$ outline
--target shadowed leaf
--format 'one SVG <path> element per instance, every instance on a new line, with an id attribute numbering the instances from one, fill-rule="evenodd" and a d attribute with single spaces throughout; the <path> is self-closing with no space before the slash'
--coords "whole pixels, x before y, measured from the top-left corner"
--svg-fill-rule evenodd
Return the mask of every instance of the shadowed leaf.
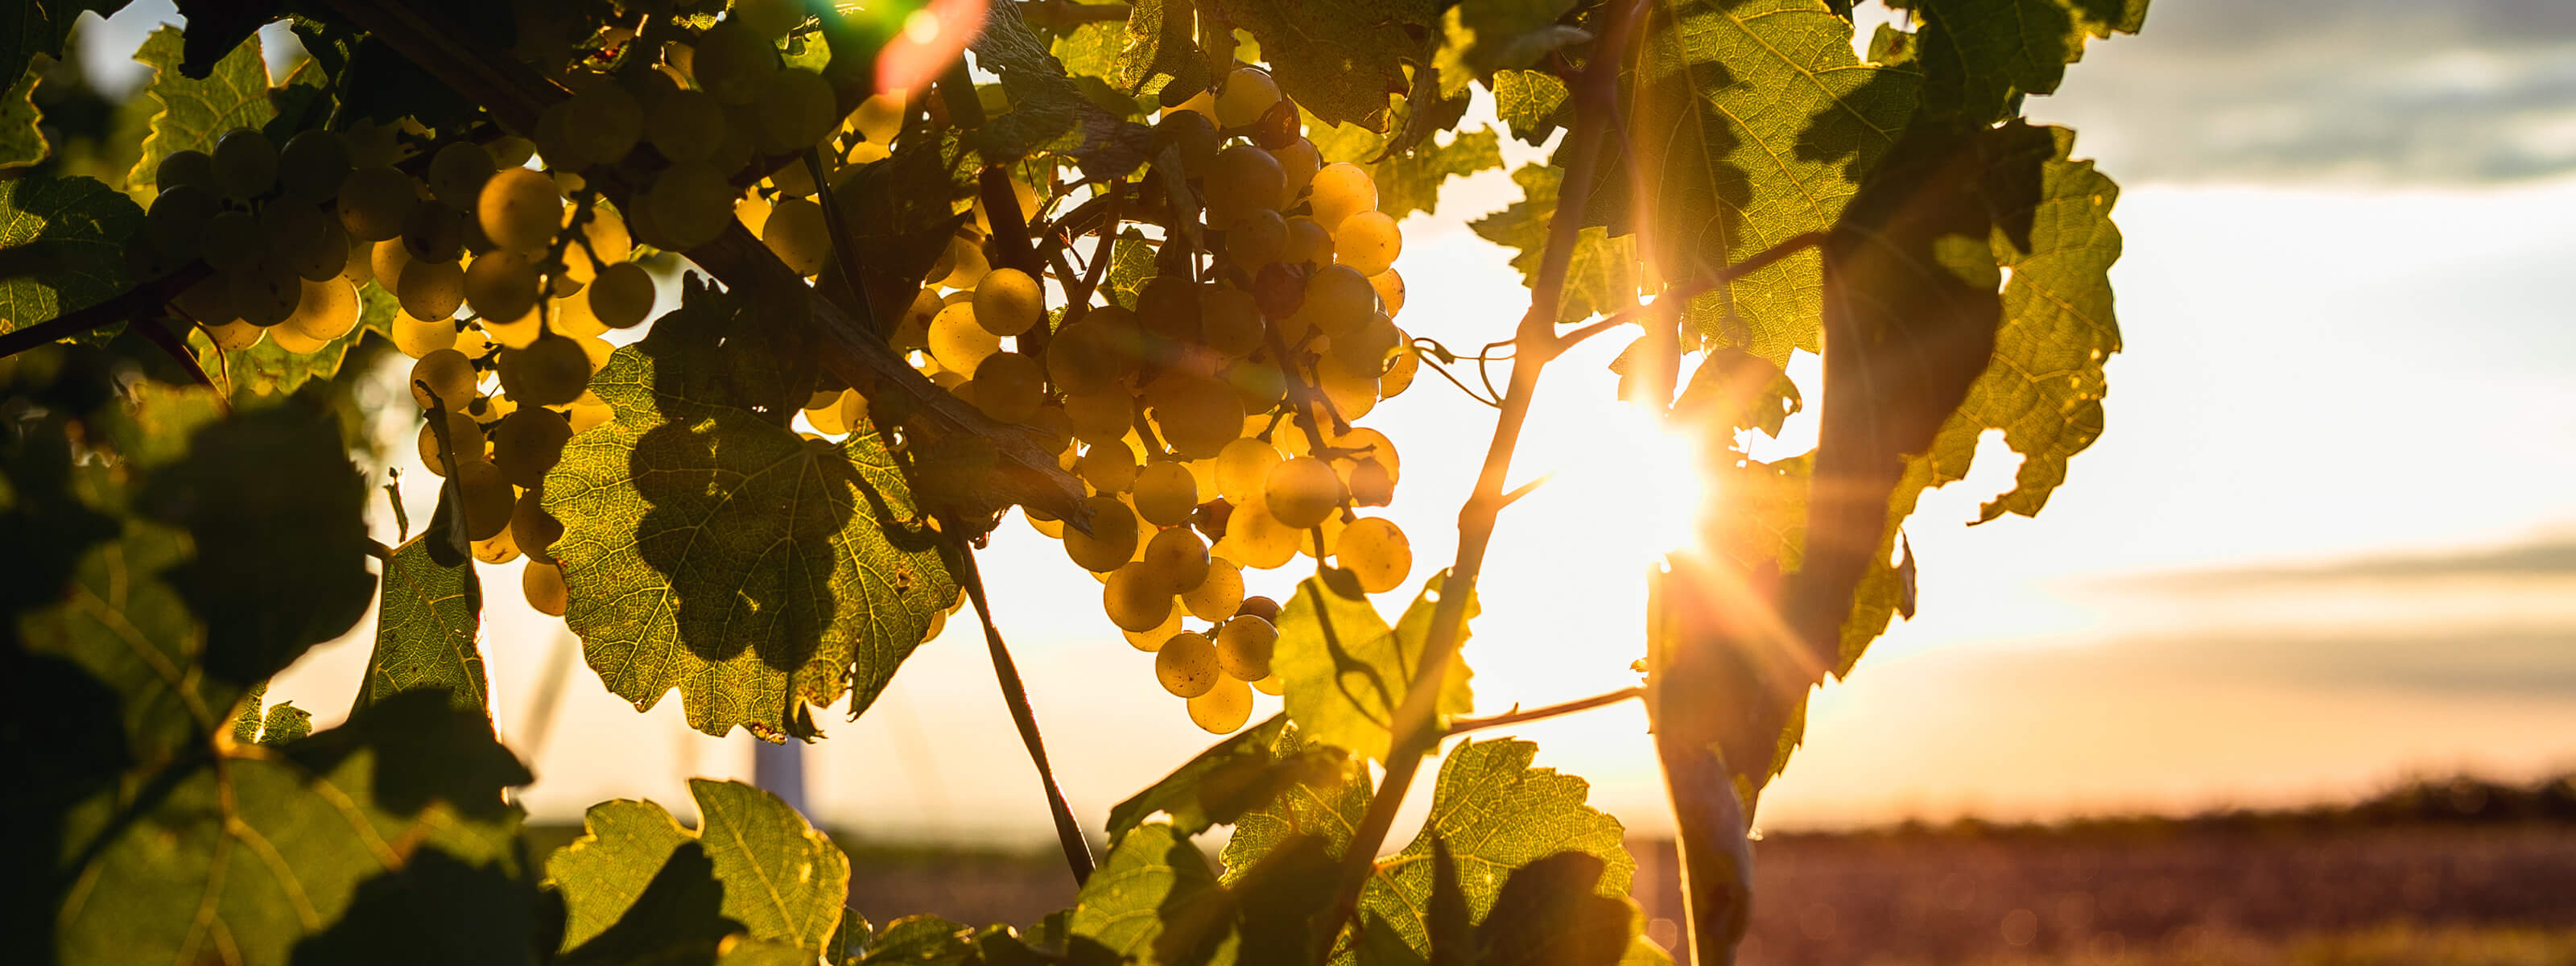
<path id="1" fill-rule="evenodd" d="M 392 560 L 385 565 L 376 641 L 355 705 L 360 708 L 404 691 L 431 688 L 446 692 L 462 710 L 490 714 L 483 660 L 478 645 L 482 596 L 479 577 L 470 561 L 447 567 L 432 559 L 429 545 L 435 535 L 425 532 L 397 549 Z"/>
<path id="2" fill-rule="evenodd" d="M 1283 686 L 1286 711 L 1304 740 L 1340 746 L 1364 758 L 1383 760 L 1389 750 L 1392 715 L 1421 664 L 1443 577 L 1434 575 L 1394 628 L 1387 625 L 1364 595 L 1335 588 L 1319 577 L 1303 580 L 1280 615 L 1273 667 Z M 1452 661 L 1435 710 L 1443 716 L 1472 711 L 1471 672 L 1462 659 Z M 1471 620 L 1480 609 L 1470 600 L 1464 616 Z"/>
<path id="3" fill-rule="evenodd" d="M 113 298 L 132 285 L 124 254 L 126 241 L 142 229 L 142 212 L 130 199 L 93 178 L 29 176 L 0 180 L 0 332 L 14 331 Z"/>

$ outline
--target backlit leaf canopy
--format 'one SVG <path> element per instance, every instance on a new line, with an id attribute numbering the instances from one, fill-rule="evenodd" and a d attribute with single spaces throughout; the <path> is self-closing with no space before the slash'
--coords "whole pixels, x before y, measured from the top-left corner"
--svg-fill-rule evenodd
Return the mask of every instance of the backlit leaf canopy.
<path id="1" fill-rule="evenodd" d="M 1213 746 L 1159 782 L 1116 806 L 1110 813 L 1108 828 L 1113 845 L 1130 831 L 1159 814 L 1181 835 L 1193 835 L 1215 824 L 1231 824 L 1248 810 L 1265 807 L 1281 794 L 1299 794 L 1314 786 L 1338 781 L 1346 771 L 1347 756 L 1341 749 L 1317 744 L 1282 755 L 1280 744 L 1288 739 L 1286 715 L 1276 715 Z"/>
<path id="2" fill-rule="evenodd" d="M 689 783 L 702 819 L 698 830 L 683 829 L 662 807 L 649 801 L 615 800 L 594 805 L 585 816 L 585 834 L 547 858 L 545 871 L 564 897 L 567 912 L 562 950 L 574 962 L 615 962 L 674 948 L 712 949 L 737 934 L 799 950 L 806 961 L 821 953 L 839 925 L 849 877 L 848 860 L 833 842 L 777 797 L 747 784 L 696 779 Z"/>
<path id="3" fill-rule="evenodd" d="M 1389 627 L 1355 586 L 1338 586 L 1319 577 L 1302 581 L 1280 614 L 1272 667 L 1282 682 L 1287 715 L 1307 740 L 1343 747 L 1362 757 L 1382 760 L 1388 754 L 1393 713 L 1421 664 L 1443 578 L 1434 576 L 1395 626 Z M 1472 711 L 1471 672 L 1462 660 L 1452 660 L 1436 708 L 1444 716 Z M 1479 608 L 1470 600 L 1465 615 L 1471 620 Z"/>
<path id="4" fill-rule="evenodd" d="M 1404 62 L 1429 63 L 1432 39 L 1438 36 L 1438 6 L 1430 0 L 1207 0 L 1232 24 L 1249 32 L 1258 42 L 1282 93 L 1329 124 L 1351 123 L 1371 131 L 1387 131 L 1392 118 L 1390 96 L 1410 89 Z"/>
<path id="5" fill-rule="evenodd" d="M 482 598 L 480 580 L 471 561 L 444 567 L 431 557 L 430 542 L 443 537 L 432 528 L 399 547 L 384 568 L 377 637 L 356 702 L 361 707 L 405 691 L 435 689 L 450 696 L 462 710 L 489 715 L 489 701 L 483 661 L 478 644 Z"/>
<path id="6" fill-rule="evenodd" d="M 129 185 L 153 184 L 162 158 L 185 149 L 209 153 L 223 135 L 237 128 L 262 129 L 279 114 L 270 97 L 271 87 L 259 37 L 252 35 L 218 61 L 205 79 L 188 78 L 178 67 L 184 56 L 182 31 L 166 25 L 154 29 L 134 57 L 152 70 L 152 78 L 141 94 L 158 106 L 139 157 L 127 178 Z"/>
<path id="7" fill-rule="evenodd" d="M 615 417 L 572 438 L 546 482 L 544 506 L 566 529 L 552 550 L 565 566 L 568 626 L 583 639 L 585 657 L 611 691 L 646 709 L 676 687 L 691 726 L 719 736 L 739 725 L 770 739 L 818 734 L 805 705 L 828 704 L 848 692 L 854 713 L 866 709 L 958 591 L 927 531 L 919 527 L 904 479 L 871 425 L 838 444 L 804 440 L 785 424 L 793 405 L 754 401 L 781 384 L 775 347 L 761 339 L 756 315 L 736 317 L 737 301 L 693 284 L 682 308 L 659 320 L 648 338 L 617 351 L 589 385 Z"/>
<path id="8" fill-rule="evenodd" d="M 126 5 L 126 0 L 31 0 L 13 5 L 15 10 L 0 15 L 0 76 L 13 80 L 24 74 L 37 54 L 60 56 L 82 12 L 95 11 L 102 17 L 111 16 Z"/>
<path id="9" fill-rule="evenodd" d="M 0 180 L 0 332 L 17 330 L 114 297 L 131 284 L 124 254 L 125 240 L 141 231 L 143 213 L 128 197 L 88 177 L 52 178 L 33 175 Z"/>
<path id="10" fill-rule="evenodd" d="M 1076 158 L 1088 178 L 1104 179 L 1122 176 L 1136 169 L 1145 159 L 1150 129 L 1109 113 L 1084 96 L 1064 68 L 1049 52 L 1047 42 L 1027 27 L 1014 4 L 995 5 L 973 47 L 979 67 L 999 73 L 1012 109 L 989 120 L 970 137 L 989 162 L 1008 162 L 1043 149 Z"/>

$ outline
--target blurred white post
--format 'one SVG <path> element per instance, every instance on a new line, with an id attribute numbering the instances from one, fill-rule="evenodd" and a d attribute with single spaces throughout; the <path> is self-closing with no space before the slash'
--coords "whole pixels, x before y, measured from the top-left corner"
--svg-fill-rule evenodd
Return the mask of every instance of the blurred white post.
<path id="1" fill-rule="evenodd" d="M 755 738 L 750 738 L 754 745 L 753 778 L 755 785 L 777 796 L 801 814 L 806 812 L 804 753 L 804 743 L 792 739 L 779 745 Z"/>

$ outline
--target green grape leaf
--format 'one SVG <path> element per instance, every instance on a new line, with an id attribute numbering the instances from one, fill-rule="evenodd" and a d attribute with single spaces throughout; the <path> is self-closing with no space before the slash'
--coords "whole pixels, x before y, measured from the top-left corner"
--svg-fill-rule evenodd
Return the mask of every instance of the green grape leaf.
<path id="1" fill-rule="evenodd" d="M 37 54 L 60 58 L 81 13 L 93 10 L 105 19 L 125 7 L 127 0 L 44 0 L 18 4 L 18 10 L 0 15 L 0 75 L 13 81 L 27 74 Z"/>
<path id="2" fill-rule="evenodd" d="M 865 288 L 877 319 L 898 319 L 923 286 L 924 276 L 947 247 L 949 240 L 972 215 L 954 209 L 953 202 L 971 196 L 976 189 L 976 166 L 971 155 L 948 134 L 941 137 L 907 136 L 886 159 L 844 170 L 843 181 L 836 183 L 834 203 L 841 207 L 858 254 Z"/>
<path id="3" fill-rule="evenodd" d="M 1106 961 L 1177 962 L 1201 961 L 1208 953 L 1207 944 L 1220 932 L 1234 910 L 1202 852 L 1183 833 L 1166 823 L 1150 823 L 1131 830 L 1109 853 L 1082 888 L 1068 922 L 1079 951 L 1095 950 L 1114 958 Z"/>
<path id="4" fill-rule="evenodd" d="M 1430 0 L 1210 0 L 1225 19 L 1250 33 L 1258 43 L 1283 94 L 1328 123 L 1350 123 L 1372 131 L 1386 131 L 1393 119 L 1390 96 L 1411 89 L 1404 63 L 1429 64 L 1432 39 L 1438 37 L 1438 5 Z"/>
<path id="5" fill-rule="evenodd" d="M 48 144 L 40 130 L 41 110 L 32 102 L 32 92 L 41 75 L 42 70 L 29 70 L 0 96 L 0 168 L 33 164 L 47 158 L 49 151 Z"/>
<path id="6" fill-rule="evenodd" d="M 1494 73 L 1492 83 L 1498 116 L 1508 127 L 1515 138 L 1531 145 L 1543 144 L 1556 130 L 1571 123 L 1570 94 L 1563 80 L 1550 73 L 1530 70 L 1501 70 Z"/>
<path id="7" fill-rule="evenodd" d="M 48 937 L 60 962 L 224 962 L 283 965 L 291 961 L 382 961 L 389 957 L 416 962 L 500 961 L 524 955 L 533 932 L 533 893 L 518 867 L 520 812 L 501 792 L 531 778 L 478 717 L 455 713 L 440 694 L 416 693 L 357 712 L 343 726 L 276 748 L 242 748 L 191 761 L 150 776 L 151 793 L 128 801 L 104 792 L 81 804 L 76 822 L 92 836 L 55 845 L 79 888 L 65 891 Z"/>
<path id="8" fill-rule="evenodd" d="M 775 796 L 745 783 L 693 779 L 689 784 L 702 816 L 698 831 L 683 830 L 661 806 L 647 801 L 614 800 L 593 806 L 585 816 L 585 834 L 547 858 L 547 874 L 564 896 L 566 916 L 563 950 L 574 961 L 626 961 L 620 956 L 677 946 L 716 948 L 734 934 L 795 949 L 807 960 L 821 953 L 839 925 L 849 876 L 848 860 L 831 840 Z"/>
<path id="9" fill-rule="evenodd" d="M 961 966 L 975 962 L 974 929 L 931 914 L 902 917 L 889 922 L 869 939 L 865 953 L 851 962 L 855 964 L 933 964 Z"/>
<path id="10" fill-rule="evenodd" d="M 1497 135 L 1489 128 L 1458 132 L 1447 145 L 1426 143 L 1408 152 L 1393 154 L 1368 167 L 1378 191 L 1378 210 L 1400 220 L 1415 211 L 1434 212 L 1440 187 L 1449 178 L 1470 175 L 1503 164 Z"/>
<path id="11" fill-rule="evenodd" d="M 446 693 L 461 709 L 490 714 L 483 660 L 477 645 L 483 591 L 472 562 L 442 567 L 429 551 L 433 534 L 425 532 L 399 547 L 384 568 L 376 642 L 354 706 L 362 707 L 405 691 L 433 688 Z"/>
<path id="12" fill-rule="evenodd" d="M 129 198 L 94 179 L 85 177 L 54 178 L 32 175 L 0 180 L 0 332 L 12 331 L 111 299 L 132 286 L 124 255 L 125 243 L 142 229 L 142 212 Z"/>
<path id="13" fill-rule="evenodd" d="M 2021 96 L 2054 93 L 2067 65 L 2081 59 L 2088 37 L 2108 37 L 2115 32 L 2134 33 L 2143 26 L 2148 0 L 1912 0 L 1891 5 L 1916 9 L 1923 23 L 1912 45 L 1924 73 L 1923 108 L 1926 114 L 1973 124 L 1993 123 L 2017 113 Z"/>
<path id="14" fill-rule="evenodd" d="M 1863 65 L 1850 49 L 1852 25 L 1819 0 L 1658 0 L 1650 13 L 1628 106 L 1634 151 L 1603 154 L 1622 163 L 1603 164 L 1586 224 L 1608 224 L 1616 234 L 1637 230 L 1664 279 L 1679 282 L 1743 259 L 1795 235 L 1832 227 L 1859 180 L 1893 144 L 1915 106 L 1918 77 L 1909 70 Z M 1693 300 L 1688 317 L 1721 345 L 1746 346 L 1778 363 L 1786 358 L 1785 346 L 1815 349 L 1820 315 L 1819 255 L 1810 250 Z M 1633 204 L 1632 189 L 1652 202 Z"/>
<path id="15" fill-rule="evenodd" d="M 1028 27 L 1014 3 L 992 7 L 983 30 L 971 45 L 978 67 L 998 73 L 1011 108 L 965 135 L 987 161 L 1008 163 L 1043 150 L 1069 156 L 1079 165 L 1088 180 L 1121 178 L 1146 162 L 1151 129 L 1108 112 L 1087 97 L 1048 50 L 1047 42 Z"/>
<path id="16" fill-rule="evenodd" d="M 1262 858 L 1299 838 L 1318 839 L 1329 853 L 1338 854 L 1347 848 L 1373 794 L 1367 762 L 1344 756 L 1340 768 L 1289 788 L 1273 798 L 1240 814 L 1221 856 L 1227 882 L 1232 883 Z M 1332 747 L 1305 740 L 1293 726 L 1278 732 L 1267 745 L 1271 762 L 1287 762 Z"/>
<path id="17" fill-rule="evenodd" d="M 1179 835 L 1194 835 L 1216 824 L 1230 824 L 1250 810 L 1265 807 L 1281 795 L 1341 777 L 1348 757 L 1342 749 L 1317 745 L 1283 757 L 1276 751 L 1288 726 L 1286 715 L 1276 715 L 1208 749 L 1157 783 L 1111 809 L 1107 828 L 1113 844 L 1155 815 L 1163 815 Z"/>
<path id="18" fill-rule="evenodd" d="M 1194 43 L 1193 0 L 1136 0 L 1124 26 L 1123 37 L 1110 70 L 1101 73 L 1115 86 L 1130 93 L 1152 95 L 1165 105 L 1174 105 L 1213 86 L 1206 59 Z M 1088 72 L 1079 66 L 1074 68 L 1077 73 Z"/>
<path id="19" fill-rule="evenodd" d="M 1568 264 L 1558 316 L 1560 322 L 1574 322 L 1621 309 L 1635 302 L 1638 286 L 1634 236 L 1613 236 L 1604 226 L 1583 227 Z M 1552 165 L 1529 164 L 1513 172 L 1513 180 L 1523 188 L 1523 199 L 1506 208 L 1470 223 L 1471 230 L 1488 241 L 1517 251 L 1509 262 L 1533 283 L 1545 253 L 1563 172 Z"/>
<path id="20" fill-rule="evenodd" d="M 1492 76 L 1497 70 L 1522 67 L 1561 47 L 1590 41 L 1590 34 L 1580 28 L 1558 23 L 1575 5 L 1574 0 L 1499 0 L 1481 3 L 1465 3 L 1448 9 L 1441 19 L 1442 42 L 1432 62 L 1440 76 L 1440 89 L 1444 98 L 1464 95 L 1473 80 Z"/>
<path id="21" fill-rule="evenodd" d="M 258 740 L 259 744 L 272 746 L 281 745 L 309 736 L 312 731 L 312 716 L 310 712 L 294 707 L 291 702 L 285 702 L 270 707 L 265 715 Z"/>
<path id="22" fill-rule="evenodd" d="M 566 529 L 552 549 L 564 565 L 570 600 L 565 623 L 583 639 L 585 656 L 611 691 L 646 709 L 676 687 L 691 726 L 719 736 L 740 725 L 770 740 L 818 735 L 806 705 L 827 705 L 848 692 L 853 715 L 866 709 L 958 591 L 881 436 L 866 424 L 840 445 L 808 441 L 783 424 L 788 411 L 755 409 L 744 394 L 779 385 L 778 369 L 770 367 L 750 315 L 735 323 L 736 300 L 694 284 L 641 342 L 619 349 L 589 385 L 615 416 L 573 438 L 546 482 L 544 506 Z"/>
<path id="23" fill-rule="evenodd" d="M 1622 846 L 1623 828 L 1616 819 L 1587 805 L 1588 782 L 1547 768 L 1530 768 L 1536 744 L 1506 739 L 1463 743 L 1450 748 L 1442 764 L 1424 831 L 1396 855 L 1382 859 L 1362 895 L 1361 907 L 1369 922 L 1390 925 L 1414 948 L 1428 953 L 1430 933 L 1428 914 L 1434 889 L 1434 848 L 1445 848 L 1462 869 L 1457 886 L 1471 922 L 1485 922 L 1505 893 L 1515 871 L 1566 852 L 1582 855 L 1601 863 L 1591 894 L 1624 902 L 1636 864 Z"/>
<path id="24" fill-rule="evenodd" d="M 1389 627 L 1364 595 L 1338 589 L 1320 577 L 1303 580 L 1280 616 L 1273 665 L 1284 689 L 1286 713 L 1307 740 L 1343 747 L 1370 760 L 1383 760 L 1389 749 L 1393 713 L 1423 660 L 1429 630 L 1446 573 L 1432 577 L 1395 627 Z M 1471 672 L 1461 658 L 1452 661 L 1435 708 L 1443 716 L 1472 711 Z M 1471 620 L 1480 609 L 1471 598 L 1464 615 Z"/>
<path id="25" fill-rule="evenodd" d="M 1129 227 L 1120 234 L 1110 252 L 1111 263 L 1102 279 L 1101 292 L 1111 303 L 1131 310 L 1135 308 L 1143 286 L 1159 272 L 1155 264 L 1156 250 L 1141 231 Z"/>
<path id="26" fill-rule="evenodd" d="M 395 297 L 371 281 L 359 289 L 361 315 L 357 325 L 350 332 L 307 354 L 292 353 L 266 337 L 244 349 L 227 351 L 217 348 L 203 330 L 192 331 L 187 340 L 200 365 L 219 386 L 228 388 L 236 405 L 253 405 L 293 393 L 308 382 L 327 381 L 337 376 L 350 351 L 371 331 L 389 340 L 392 320 L 400 305 Z"/>
<path id="27" fill-rule="evenodd" d="M 178 68 L 185 51 L 180 29 L 165 25 L 151 31 L 134 58 L 152 69 L 153 75 L 141 94 L 157 107 L 141 152 L 126 180 L 135 187 L 153 183 L 161 160 L 183 149 L 209 152 L 223 135 L 236 128 L 262 129 L 279 114 L 270 99 L 269 77 L 259 38 L 254 34 L 224 56 L 203 79 L 191 79 Z"/>

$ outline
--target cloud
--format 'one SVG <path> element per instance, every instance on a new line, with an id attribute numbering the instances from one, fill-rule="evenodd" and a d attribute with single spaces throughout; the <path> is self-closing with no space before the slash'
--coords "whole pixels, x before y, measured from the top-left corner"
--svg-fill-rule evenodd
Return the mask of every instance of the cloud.
<path id="1" fill-rule="evenodd" d="M 2206 569 L 2114 579 L 2095 585 L 2100 588 L 2158 594 L 2253 593 L 2336 584 L 2417 582 L 2466 578 L 2531 578 L 2576 577 L 2576 536 L 2547 538 L 2510 546 L 2447 552 L 2381 555 L 2302 565 L 2269 565 Z"/>
<path id="2" fill-rule="evenodd" d="M 2033 115 L 2084 131 L 2083 150 L 2125 181 L 2400 184 L 2460 184 L 2537 178 L 2576 170 L 2576 4 L 2560 0 L 2276 0 L 2158 0 L 2142 34 L 2095 44 L 2056 96 L 2031 101 Z"/>

